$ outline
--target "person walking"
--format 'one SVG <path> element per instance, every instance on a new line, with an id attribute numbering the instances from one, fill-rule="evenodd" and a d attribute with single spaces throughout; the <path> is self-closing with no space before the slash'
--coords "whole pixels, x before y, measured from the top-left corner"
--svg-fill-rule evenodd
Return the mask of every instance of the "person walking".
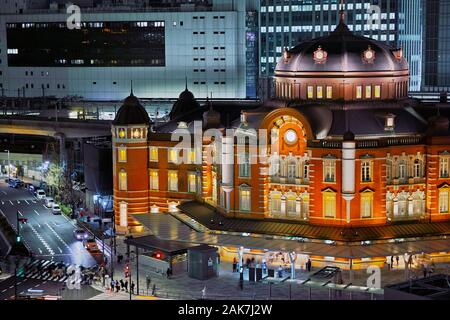
<path id="1" fill-rule="evenodd" d="M 110 291 L 113 292 L 114 292 L 115 285 L 115 281 L 112 279 L 110 283 Z"/>
<path id="2" fill-rule="evenodd" d="M 124 282 L 122 278 L 120 281 L 120 288 L 123 292 L 124 288 Z"/>
<path id="3" fill-rule="evenodd" d="M 124 285 L 125 291 L 128 292 L 128 280 L 125 280 Z"/>
<path id="4" fill-rule="evenodd" d="M 134 294 L 135 284 L 133 280 L 130 285 L 131 294 Z"/>
<path id="5" fill-rule="evenodd" d="M 118 282 L 120 281 L 115 281 L 115 286 L 117 294 L 120 290 L 121 288 L 121 287 L 120 283 Z"/>
<path id="6" fill-rule="evenodd" d="M 146 275 L 146 281 L 147 295 L 148 293 L 150 288 L 151 282 L 151 277 L 148 275 Z"/>
<path id="7" fill-rule="evenodd" d="M 396 256 L 396 258 L 397 268 L 399 265 L 399 256 Z"/>

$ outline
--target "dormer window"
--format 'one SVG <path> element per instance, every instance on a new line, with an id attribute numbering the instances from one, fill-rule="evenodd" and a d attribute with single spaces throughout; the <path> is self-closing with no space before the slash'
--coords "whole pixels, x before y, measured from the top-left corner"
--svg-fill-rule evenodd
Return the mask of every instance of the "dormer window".
<path id="1" fill-rule="evenodd" d="M 124 128 L 120 128 L 119 131 L 119 138 L 123 139 L 126 138 L 126 130 Z"/>
<path id="2" fill-rule="evenodd" d="M 187 129 L 188 127 L 186 122 L 182 121 L 181 120 L 178 124 L 178 128 L 183 129 Z"/>
<path id="3" fill-rule="evenodd" d="M 133 130 L 133 138 L 137 139 L 141 138 L 141 130 L 140 130 L 136 128 L 136 129 Z"/>
<path id="4" fill-rule="evenodd" d="M 393 131 L 395 127 L 395 115 L 393 114 L 387 114 L 385 118 L 385 131 Z"/>

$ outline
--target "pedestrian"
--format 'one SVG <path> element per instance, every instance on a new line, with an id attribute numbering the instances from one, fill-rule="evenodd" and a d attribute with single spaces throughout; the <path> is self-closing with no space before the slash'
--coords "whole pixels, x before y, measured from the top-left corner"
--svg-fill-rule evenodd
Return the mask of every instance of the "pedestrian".
<path id="1" fill-rule="evenodd" d="M 134 292 L 135 284 L 133 280 L 130 285 L 130 289 L 132 294 L 134 294 Z"/>
<path id="2" fill-rule="evenodd" d="M 170 268 L 171 267 L 167 268 L 166 273 L 167 278 L 171 277 L 170 276 Z"/>
<path id="3" fill-rule="evenodd" d="M 399 256 L 396 256 L 396 258 L 397 268 L 399 265 Z"/>
<path id="4" fill-rule="evenodd" d="M 125 280 L 124 285 L 125 291 L 128 292 L 128 280 Z"/>
<path id="5" fill-rule="evenodd" d="M 424 278 L 428 277 L 427 276 L 427 267 L 424 265 L 422 265 L 422 269 Z"/>
<path id="6" fill-rule="evenodd" d="M 146 275 L 146 282 L 147 294 L 149 290 L 150 289 L 151 281 L 151 277 L 148 275 Z"/>
<path id="7" fill-rule="evenodd" d="M 152 296 L 155 296 L 156 290 L 156 284 L 153 284 L 152 291 Z"/>
<path id="8" fill-rule="evenodd" d="M 283 277 L 283 269 L 281 265 L 280 265 L 278 269 L 278 277 L 281 278 Z"/>
<path id="9" fill-rule="evenodd" d="M 112 279 L 110 283 L 110 291 L 113 292 L 114 292 L 115 283 L 116 282 Z"/>
<path id="10" fill-rule="evenodd" d="M 120 287 L 122 291 L 124 290 L 124 286 L 125 286 L 123 279 L 121 279 L 120 282 Z"/>
<path id="11" fill-rule="evenodd" d="M 116 292 L 119 292 L 121 288 L 119 282 L 117 281 L 115 282 L 116 288 Z"/>

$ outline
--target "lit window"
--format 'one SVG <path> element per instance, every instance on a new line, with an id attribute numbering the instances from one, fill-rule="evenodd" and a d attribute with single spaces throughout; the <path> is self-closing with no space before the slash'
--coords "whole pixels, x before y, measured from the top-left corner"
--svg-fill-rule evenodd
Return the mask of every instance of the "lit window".
<path id="1" fill-rule="evenodd" d="M 361 178 L 362 182 L 370 182 L 372 181 L 371 174 L 372 169 L 371 171 L 372 162 L 369 160 L 363 160 L 361 166 Z"/>
<path id="2" fill-rule="evenodd" d="M 250 190 L 240 190 L 240 210 L 243 211 L 250 211 L 251 209 L 251 205 Z"/>
<path id="3" fill-rule="evenodd" d="M 321 86 L 317 86 L 317 99 L 322 99 L 323 97 L 323 87 Z"/>
<path id="4" fill-rule="evenodd" d="M 170 150 L 169 148 L 168 160 L 169 162 L 176 163 L 178 159 L 178 149 L 172 148 Z"/>
<path id="5" fill-rule="evenodd" d="M 119 173 L 119 190 L 122 191 L 126 191 L 127 189 L 127 174 L 125 170 L 121 170 Z"/>
<path id="6" fill-rule="evenodd" d="M 385 131 L 393 131 L 395 126 L 395 117 L 397 117 L 393 114 L 387 114 L 385 118 Z"/>
<path id="7" fill-rule="evenodd" d="M 374 97 L 376 98 L 380 98 L 381 96 L 381 86 L 379 85 L 375 85 L 374 88 Z"/>
<path id="8" fill-rule="evenodd" d="M 127 149 L 123 147 L 120 147 L 118 150 L 118 159 L 119 157 L 118 161 L 121 162 L 126 162 L 127 160 Z"/>
<path id="9" fill-rule="evenodd" d="M 448 178 L 449 176 L 449 161 L 450 157 L 440 157 L 440 178 Z"/>
<path id="10" fill-rule="evenodd" d="M 271 192 L 270 197 L 270 207 L 271 213 L 280 213 L 281 211 L 281 194 L 278 192 Z"/>
<path id="11" fill-rule="evenodd" d="M 423 176 L 422 175 L 421 165 L 420 161 L 416 159 L 414 162 L 414 176 L 415 178 L 419 178 Z"/>
<path id="12" fill-rule="evenodd" d="M 448 188 L 444 188 L 439 191 L 439 212 L 442 213 L 449 213 L 449 190 Z"/>
<path id="13" fill-rule="evenodd" d="M 361 194 L 361 217 L 364 218 L 370 218 L 372 217 L 373 203 L 373 192 L 369 191 Z"/>
<path id="14" fill-rule="evenodd" d="M 335 182 L 336 165 L 336 161 L 334 160 L 324 160 L 324 181 L 327 182 Z"/>
<path id="15" fill-rule="evenodd" d="M 372 88 L 369 84 L 369 86 L 365 86 L 365 97 L 366 99 L 370 99 L 372 96 Z"/>
<path id="16" fill-rule="evenodd" d="M 329 218 L 335 218 L 336 214 L 336 193 L 330 190 L 323 193 L 323 203 L 324 217 Z"/>
<path id="17" fill-rule="evenodd" d="M 361 99 L 362 97 L 362 86 L 357 86 L 356 89 L 356 97 L 357 99 Z"/>
<path id="18" fill-rule="evenodd" d="M 191 149 L 188 151 L 189 163 L 194 164 L 196 163 L 196 154 L 195 149 Z"/>
<path id="19" fill-rule="evenodd" d="M 158 148 L 156 147 L 150 147 L 150 161 L 155 162 L 159 161 L 158 160 Z"/>
<path id="20" fill-rule="evenodd" d="M 125 129 L 121 128 L 119 130 L 119 138 L 123 139 L 124 138 L 126 137 L 126 133 Z"/>
<path id="21" fill-rule="evenodd" d="M 326 89 L 326 98 L 328 99 L 332 99 L 333 95 L 333 90 L 332 86 L 327 86 Z"/>
<path id="22" fill-rule="evenodd" d="M 196 184 L 196 174 L 194 173 L 189 173 L 188 176 L 188 192 L 191 193 L 196 193 L 197 189 Z"/>
<path id="23" fill-rule="evenodd" d="M 291 194 L 287 196 L 286 201 L 286 210 L 287 214 L 293 214 L 297 213 L 297 205 L 296 198 L 295 194 Z"/>
<path id="24" fill-rule="evenodd" d="M 314 87 L 312 86 L 308 86 L 307 89 L 307 95 L 308 99 L 313 99 L 314 97 Z"/>
<path id="25" fill-rule="evenodd" d="M 178 173 L 175 171 L 169 171 L 168 174 L 168 187 L 169 191 L 178 191 Z"/>
<path id="26" fill-rule="evenodd" d="M 159 188 L 159 178 L 158 171 L 156 170 L 151 170 L 150 173 L 150 189 L 153 190 L 158 190 Z"/>

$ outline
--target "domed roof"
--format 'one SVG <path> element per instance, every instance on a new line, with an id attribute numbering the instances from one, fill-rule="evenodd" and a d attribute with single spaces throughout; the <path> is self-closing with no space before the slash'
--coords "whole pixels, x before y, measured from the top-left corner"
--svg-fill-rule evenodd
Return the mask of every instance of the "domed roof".
<path id="1" fill-rule="evenodd" d="M 353 72 L 408 71 L 409 67 L 404 57 L 401 49 L 394 49 L 383 43 L 369 38 L 355 35 L 350 31 L 345 23 L 342 14 L 340 22 L 334 31 L 327 36 L 303 42 L 290 50 L 286 51 L 284 55 L 279 61 L 276 67 L 276 72 Z"/>
<path id="2" fill-rule="evenodd" d="M 186 89 L 180 94 L 178 99 L 177 100 L 174 104 L 170 113 L 169 116 L 171 120 L 175 119 L 185 114 L 193 109 L 198 108 L 201 106 L 199 104 L 196 100 L 192 92 L 189 91 L 186 84 Z"/>
<path id="3" fill-rule="evenodd" d="M 118 111 L 116 116 L 113 122 L 113 125 L 126 125 L 145 124 L 150 124 L 150 119 L 148 114 L 144 107 L 141 104 L 138 98 L 133 95 L 132 91 L 130 95 L 125 99 L 122 106 Z"/>

